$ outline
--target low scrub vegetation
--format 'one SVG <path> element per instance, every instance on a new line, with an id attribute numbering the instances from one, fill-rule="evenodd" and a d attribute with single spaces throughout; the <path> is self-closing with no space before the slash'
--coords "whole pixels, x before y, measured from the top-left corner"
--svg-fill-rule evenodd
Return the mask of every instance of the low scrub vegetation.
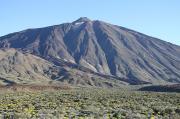
<path id="1" fill-rule="evenodd" d="M 7 118 L 20 118 L 24 119 L 29 118 L 51 119 L 49 118 L 58 119 L 75 119 L 73 118 L 80 119 L 86 119 L 90 118 L 101 119 L 145 119 L 153 117 L 166 119 L 170 118 L 175 119 L 180 119 L 180 94 L 176 93 L 160 93 L 148 92 L 130 91 L 119 89 L 97 89 L 81 88 L 79 89 L 62 90 L 52 91 L 25 92 L 15 92 L 5 93 L 1 92 L 0 97 L 0 118 L 6 119 Z"/>

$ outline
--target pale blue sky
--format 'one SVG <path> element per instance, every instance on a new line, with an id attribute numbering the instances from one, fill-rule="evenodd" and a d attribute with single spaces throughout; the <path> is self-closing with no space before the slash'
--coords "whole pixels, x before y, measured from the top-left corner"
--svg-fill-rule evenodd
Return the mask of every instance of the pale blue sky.
<path id="1" fill-rule="evenodd" d="M 64 23 L 65 22 L 71 22 L 81 17 L 87 17 L 93 20 L 98 19 L 104 21 L 121 26 L 129 28 L 146 34 L 152 36 L 168 41 L 172 43 L 180 45 L 180 0 L 0 0 L 0 36 L 10 33 L 22 30 L 29 28 L 35 28 Z"/>

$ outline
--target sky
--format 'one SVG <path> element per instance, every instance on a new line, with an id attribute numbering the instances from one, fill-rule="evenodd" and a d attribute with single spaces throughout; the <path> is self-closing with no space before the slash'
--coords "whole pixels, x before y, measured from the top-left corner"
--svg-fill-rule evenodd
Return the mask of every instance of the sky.
<path id="1" fill-rule="evenodd" d="M 6 35 L 6 34 L 23 30 L 30 28 L 36 28 L 54 25 L 74 21 L 80 17 L 87 17 L 93 20 L 99 20 L 111 23 L 117 25 L 132 29 L 151 36 L 170 42 L 174 44 L 180 45 L 180 0 L 10 0 L 0 0 L 0 36 Z"/>

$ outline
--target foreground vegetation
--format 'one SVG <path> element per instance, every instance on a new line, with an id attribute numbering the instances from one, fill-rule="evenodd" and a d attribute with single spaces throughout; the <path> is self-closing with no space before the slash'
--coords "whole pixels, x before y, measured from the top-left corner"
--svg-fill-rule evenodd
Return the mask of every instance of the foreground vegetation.
<path id="1" fill-rule="evenodd" d="M 75 118 L 80 119 L 88 118 L 103 119 L 121 119 L 125 118 L 130 119 L 146 119 L 152 117 L 154 117 L 166 119 L 166 118 L 179 119 L 180 117 L 180 94 L 176 93 L 156 93 L 150 92 L 130 91 L 119 89 L 90 89 L 84 88 L 86 89 L 80 88 L 82 89 L 75 89 L 52 91 L 32 91 L 28 92 L 28 91 L 24 92 L 20 91 L 12 92 L 2 92 L 1 90 L 0 97 L 0 118 L 20 118 L 24 119 L 27 118 L 54 119 L 58 118 L 63 119 Z"/>

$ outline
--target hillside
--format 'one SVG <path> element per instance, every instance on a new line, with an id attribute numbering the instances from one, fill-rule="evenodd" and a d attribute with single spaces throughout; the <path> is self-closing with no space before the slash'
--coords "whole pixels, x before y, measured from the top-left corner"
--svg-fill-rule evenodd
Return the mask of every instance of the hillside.
<path id="1" fill-rule="evenodd" d="M 69 66 L 61 61 L 62 66 L 57 66 L 52 63 L 41 58 L 28 53 L 23 53 L 14 49 L 2 49 L 4 50 L 0 50 L 0 84 L 3 85 L 23 84 L 46 85 L 61 85 L 82 86 L 88 86 L 109 87 L 120 87 L 118 86 L 128 84 L 120 81 L 116 81 L 115 78 L 96 74 L 87 70 L 80 70 L 75 67 L 69 68 Z"/>

